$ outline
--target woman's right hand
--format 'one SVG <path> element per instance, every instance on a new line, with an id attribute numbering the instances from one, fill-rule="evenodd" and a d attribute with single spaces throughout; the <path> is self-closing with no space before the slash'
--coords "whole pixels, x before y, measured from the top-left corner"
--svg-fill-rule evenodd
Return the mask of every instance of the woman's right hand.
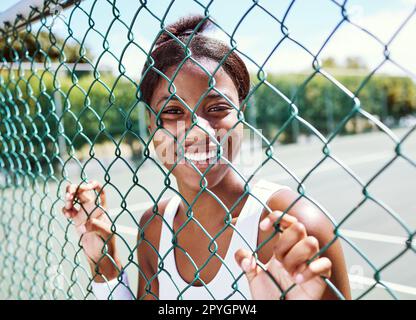
<path id="1" fill-rule="evenodd" d="M 327 285 L 323 278 L 330 278 L 332 266 L 332 262 L 326 257 L 316 257 L 319 252 L 319 241 L 314 236 L 308 236 L 305 226 L 294 217 L 283 213 L 279 211 L 272 211 L 260 224 L 260 228 L 264 231 L 273 231 L 275 227 L 274 223 L 280 219 L 279 226 L 283 232 L 277 234 L 274 240 L 274 247 L 272 256 L 263 269 L 257 263 L 256 259 L 251 252 L 245 249 L 238 250 L 235 255 L 237 262 L 246 274 L 252 296 L 253 299 L 266 300 L 277 300 L 282 298 L 282 291 L 285 291 L 285 299 L 294 300 L 317 300 L 322 299 Z M 313 261 L 309 260 L 315 257 Z M 276 286 L 276 282 L 280 287 Z"/>
<path id="2" fill-rule="evenodd" d="M 80 237 L 80 241 L 89 262 L 93 276 L 95 282 L 100 282 L 108 281 L 118 276 L 121 269 L 121 265 L 117 255 L 116 242 L 116 238 L 111 229 L 111 222 L 104 210 L 106 210 L 106 199 L 104 190 L 97 181 L 89 181 L 88 183 L 79 185 L 77 184 L 70 184 L 66 186 L 65 205 L 62 209 L 63 214 L 74 222 L 76 230 Z M 75 208 L 75 199 L 79 204 L 79 208 Z"/>

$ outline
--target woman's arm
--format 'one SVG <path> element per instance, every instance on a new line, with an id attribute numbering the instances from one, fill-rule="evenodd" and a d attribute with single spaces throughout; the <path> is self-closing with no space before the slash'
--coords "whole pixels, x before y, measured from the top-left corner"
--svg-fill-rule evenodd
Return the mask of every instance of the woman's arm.
<path id="1" fill-rule="evenodd" d="M 67 218 L 72 220 L 79 235 L 81 244 L 91 269 L 92 279 L 92 289 L 97 299 L 102 300 L 110 299 L 123 300 L 129 300 L 134 298 L 129 288 L 127 275 L 124 271 L 121 276 L 123 283 L 119 283 L 118 275 L 122 269 L 122 265 L 118 257 L 116 242 L 116 236 L 111 230 L 112 223 L 106 214 L 107 207 L 105 194 L 104 190 L 97 181 L 91 181 L 82 185 L 73 184 L 67 185 L 65 197 L 66 202 L 62 211 Z M 75 202 L 79 203 L 79 208 L 76 207 Z"/>
<path id="2" fill-rule="evenodd" d="M 159 284 L 156 276 L 158 268 L 158 258 L 159 242 L 162 224 L 162 220 L 160 215 L 155 215 L 152 208 L 149 208 L 143 215 L 140 220 L 140 228 L 137 240 L 138 243 L 137 252 L 139 267 L 139 284 L 138 288 L 137 299 L 148 300 L 154 300 L 158 299 L 159 293 Z M 163 213 L 167 203 L 166 200 L 158 204 L 159 211 Z"/>
<path id="3" fill-rule="evenodd" d="M 295 202 L 288 213 L 296 218 L 305 226 L 307 234 L 316 238 L 319 242 L 319 248 L 322 248 L 333 241 L 334 237 L 334 227 L 328 217 L 311 202 L 304 198 L 298 200 L 299 194 L 291 190 L 283 190 L 276 193 L 271 197 L 269 205 L 272 210 L 284 211 Z M 321 256 L 329 259 L 332 264 L 332 270 L 330 280 L 342 294 L 347 299 L 351 299 L 351 295 L 349 282 L 346 264 L 340 240 L 337 239 Z M 323 299 L 339 299 L 328 286 L 322 298 Z"/>
<path id="4" fill-rule="evenodd" d="M 73 221 L 76 230 L 80 238 L 80 242 L 89 264 L 94 282 L 105 282 L 116 278 L 122 268 L 118 255 L 116 241 L 116 237 L 111 230 L 112 223 L 107 216 L 106 212 L 107 208 L 105 192 L 102 186 L 96 181 L 92 181 L 82 184 L 67 184 L 65 198 L 66 203 L 62 210 L 65 217 Z M 75 202 L 80 205 L 77 209 Z"/>

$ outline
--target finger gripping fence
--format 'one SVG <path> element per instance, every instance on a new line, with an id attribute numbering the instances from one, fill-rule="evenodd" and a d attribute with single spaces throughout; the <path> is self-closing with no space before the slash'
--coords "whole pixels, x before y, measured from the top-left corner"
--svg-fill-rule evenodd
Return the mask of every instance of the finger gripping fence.
<path id="1" fill-rule="evenodd" d="M 292 35 L 291 17 L 299 12 L 302 1 L 286 1 L 283 10 L 273 10 L 267 1 L 247 1 L 231 4 L 242 15 L 226 29 L 216 18 L 220 1 L 186 1 L 225 37 L 230 50 L 214 71 L 210 71 L 194 57 L 188 45 L 197 32 L 189 29 L 188 38 L 176 36 L 166 29 L 179 2 L 174 0 L 163 5 L 154 1 L 137 1 L 128 4 L 129 16 L 122 12 L 123 2 L 114 0 L 46 1 L 21 1 L 22 11 L 6 21 L 3 13 L 0 41 L 0 299 L 95 299 L 91 284 L 97 279 L 109 280 L 98 266 L 92 276 L 90 264 L 114 265 L 121 286 L 121 272 L 129 273 L 130 291 L 138 300 L 157 296 L 152 289 L 158 276 L 168 273 L 164 268 L 167 255 L 159 252 L 147 235 L 153 221 L 168 225 L 159 208 L 163 200 L 176 194 L 186 205 L 186 220 L 172 234 L 172 246 L 169 251 L 174 250 L 191 264 L 195 275 L 186 288 L 178 287 L 177 298 L 182 300 L 192 285 L 200 284 L 213 296 L 201 275 L 210 262 L 224 263 L 224 270 L 230 270 L 221 256 L 218 244 L 222 235 L 231 229 L 239 235 L 232 222 L 233 212 L 252 191 L 251 184 L 260 177 L 290 185 L 297 195 L 286 208 L 282 217 L 302 200 L 314 205 L 331 225 L 333 233 L 314 258 L 323 255 L 339 240 L 343 244 L 354 299 L 369 298 L 383 291 L 383 298 L 400 298 L 402 293 L 415 295 L 414 283 L 400 283 L 396 266 L 401 260 L 414 261 L 415 220 L 391 206 L 385 198 L 394 193 L 414 210 L 414 204 L 406 196 L 405 189 L 415 171 L 416 163 L 411 149 L 416 123 L 396 130 L 396 124 L 416 111 L 415 73 L 394 56 L 394 45 L 409 26 L 414 26 L 416 4 L 411 7 L 387 40 L 379 38 L 375 31 L 354 21 L 350 15 L 350 1 L 321 1 L 334 23 L 327 27 L 325 34 L 313 43 Z M 216 234 L 210 234 L 192 213 L 198 197 L 189 204 L 178 189 L 172 173 L 180 160 L 168 168 L 163 167 L 152 148 L 152 141 L 161 132 L 176 141 L 179 155 L 184 151 L 183 144 L 192 130 L 201 130 L 217 144 L 216 160 L 223 159 L 234 173 L 244 181 L 244 192 L 229 209 L 211 189 L 206 179 L 212 165 L 204 172 L 193 166 L 200 176 L 198 196 L 208 192 L 224 210 L 224 224 Z M 215 91 L 230 103 L 238 115 L 235 125 L 218 141 L 196 115 L 203 96 L 194 108 L 181 99 L 173 82 L 179 70 L 188 60 L 194 62 L 209 78 L 208 92 Z M 343 31 L 346 27 L 376 43 L 379 62 L 357 75 L 339 74 L 323 58 L 328 47 Z M 232 52 L 237 53 L 250 67 L 251 84 L 248 95 L 236 105 L 217 89 L 214 76 Z M 97 212 L 103 212 L 109 222 L 108 237 L 102 236 L 103 244 L 100 255 L 87 258 L 85 247 L 89 241 L 75 219 L 68 219 L 61 212 L 70 200 L 87 213 L 87 224 L 91 227 Z M 239 125 L 261 142 L 261 161 L 244 170 L 225 158 L 225 143 Z M 351 165 L 363 157 L 351 147 L 351 163 L 338 156 L 337 142 L 352 138 L 370 148 L 359 128 L 363 122 L 377 139 L 384 157 L 368 173 Z M 340 212 L 328 212 L 307 186 L 314 179 L 326 179 L 328 172 L 336 169 L 341 174 L 328 180 L 328 194 L 338 187 L 342 179 L 352 181 L 351 190 L 336 190 L 340 203 L 344 191 L 355 195 Z M 272 34 L 261 58 L 250 56 L 239 37 L 252 16 L 270 19 L 273 25 Z M 151 53 L 157 46 L 156 41 L 163 33 L 184 48 L 184 58 L 171 78 L 156 68 Z M 147 68 L 169 84 L 170 95 L 162 108 L 156 113 L 142 98 L 140 71 L 147 60 Z M 162 116 L 169 100 L 179 100 L 192 117 L 184 138 L 178 139 L 164 125 Z M 198 265 L 177 239 L 188 225 L 192 225 L 209 240 L 208 259 Z M 269 71 L 284 46 L 292 46 L 308 64 L 308 71 L 279 75 Z M 366 224 L 363 228 L 381 222 L 386 226 L 379 238 L 395 247 L 381 258 L 375 256 L 374 236 L 367 242 L 362 242 L 370 233 L 353 232 L 348 229 Z M 410 176 L 401 176 L 402 185 L 387 185 L 386 193 L 373 192 L 371 188 L 399 163 L 405 167 Z M 137 251 L 140 246 L 147 246 L 149 253 L 159 261 L 156 271 L 149 278 L 138 261 Z M 91 207 L 84 206 L 82 197 L 67 200 L 66 195 L 70 184 L 77 186 L 75 193 L 90 186 L 95 198 Z M 306 159 L 307 169 L 298 170 L 284 158 L 284 150 L 305 150 L 296 156 L 296 161 Z M 244 274 L 241 270 L 224 298 L 246 297 L 237 283 Z M 309 149 L 302 149 L 301 138 L 306 136 L 316 147 L 318 156 L 308 158 Z M 280 231 L 279 219 L 272 235 L 252 251 L 255 257 Z M 346 298 L 332 281 L 323 277 L 331 293 L 341 299 Z M 296 285 L 285 289 L 268 273 L 281 293 L 280 299 L 287 298 Z M 388 65 L 397 69 L 400 75 L 386 75 L 381 72 Z M 369 209 L 379 212 L 379 219 L 362 218 Z M 144 295 L 137 295 L 138 278 L 145 283 Z M 404 267 L 411 280 L 416 278 L 410 262 Z M 116 240 L 120 262 L 113 258 L 112 243 Z M 140 220 L 145 209 L 150 215 L 147 221 Z M 351 261 L 363 271 L 355 274 Z M 297 64 L 296 55 L 287 64 Z M 258 26 L 257 33 L 267 32 Z M 152 120 L 154 129 L 147 129 Z M 265 211 L 272 212 L 264 202 Z M 260 261 L 258 266 L 268 272 Z M 91 181 L 99 182 L 92 188 Z"/>

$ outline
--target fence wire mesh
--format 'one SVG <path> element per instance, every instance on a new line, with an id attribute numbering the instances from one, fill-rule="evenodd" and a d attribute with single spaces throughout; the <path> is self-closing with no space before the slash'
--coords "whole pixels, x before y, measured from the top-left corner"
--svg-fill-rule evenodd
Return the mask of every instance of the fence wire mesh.
<path id="1" fill-rule="evenodd" d="M 150 108 L 141 100 L 140 79 L 125 67 L 126 58 L 131 51 L 138 57 L 150 57 L 158 36 L 166 32 L 185 48 L 190 44 L 165 31 L 169 14 L 177 1 L 166 2 L 162 9 L 154 7 L 152 1 L 137 1 L 130 5 L 134 12 L 128 20 L 121 14 L 117 0 L 94 0 L 57 2 L 46 0 L 42 8 L 32 7 L 29 16 L 18 16 L 1 30 L 0 111 L 0 250 L 1 254 L 0 297 L 7 299 L 95 299 L 91 287 L 93 279 L 86 262 L 81 242 L 75 233 L 71 220 L 63 217 L 61 209 L 65 204 L 65 189 L 68 183 L 83 185 L 92 179 L 101 181 L 113 208 L 103 210 L 112 223 L 112 230 L 122 251 L 123 270 L 129 273 L 132 293 L 136 296 L 137 275 L 145 277 L 137 261 L 136 252 L 138 246 L 147 240 L 144 236 L 147 225 L 140 225 L 140 213 L 150 207 L 154 217 L 161 217 L 157 204 L 170 195 L 179 195 L 172 173 L 162 166 L 150 149 L 154 132 L 148 132 L 145 117 Z M 372 111 L 382 105 L 371 106 L 363 102 L 378 91 L 366 92 L 386 64 L 395 66 L 402 74 L 401 81 L 409 81 L 403 108 L 415 111 L 414 73 L 391 55 L 391 48 L 404 29 L 415 20 L 416 6 L 412 8 L 386 41 L 380 39 L 377 34 L 351 20 L 348 11 L 349 1 L 326 1 L 325 6 L 330 7 L 337 22 L 313 49 L 292 35 L 289 20 L 299 1 L 285 1 L 285 9 L 277 15 L 265 0 L 232 4 L 245 11 L 231 30 L 224 30 L 210 10 L 220 1 L 194 1 L 188 2 L 227 37 L 231 52 L 236 52 L 257 70 L 251 74 L 252 84 L 247 99 L 240 104 L 249 103 L 244 115 L 235 104 L 239 117 L 229 135 L 239 123 L 261 140 L 264 147 L 261 161 L 246 175 L 240 174 L 248 186 L 266 166 L 287 175 L 299 194 L 288 210 L 299 200 L 306 199 L 316 205 L 333 225 L 333 239 L 319 251 L 321 255 L 338 239 L 365 264 L 372 276 L 364 289 L 357 291 L 354 298 L 363 299 L 380 287 L 392 298 L 398 298 L 397 285 L 383 279 L 383 273 L 404 256 L 415 253 L 414 240 L 415 226 L 370 189 L 396 162 L 404 162 L 414 170 L 416 166 L 413 154 L 405 148 L 416 128 L 414 124 L 399 134 Z M 375 43 L 381 55 L 378 63 L 351 83 L 348 78 L 345 83 L 322 64 L 321 57 L 327 46 L 346 24 Z M 356 125 L 361 119 L 369 123 L 383 136 L 383 152 L 391 155 L 385 162 L 363 178 L 332 151 L 332 145 L 352 122 Z M 343 231 L 343 227 L 367 205 L 374 205 L 380 212 L 380 219 L 388 219 L 388 225 L 400 231 L 399 249 L 383 261 L 374 262 L 370 256 L 371 246 L 364 249 Z M 337 220 L 308 192 L 307 182 L 329 162 L 354 181 L 357 198 Z M 241 49 L 236 35 L 254 11 L 273 21 L 275 38 L 263 61 L 257 61 Z M 312 66 L 310 73 L 298 77 L 290 91 L 280 85 L 265 71 L 272 57 L 279 56 L 279 48 L 286 45 L 295 46 Z M 280 158 L 278 143 L 295 132 L 315 137 L 321 154 L 302 175 L 293 171 L 290 164 Z M 309 119 L 307 104 L 326 95 L 328 87 L 342 100 L 342 110 L 327 128 L 321 124 L 327 104 L 320 99 L 321 117 Z M 210 240 L 210 257 L 196 268 L 193 283 L 201 281 L 200 274 L 210 259 L 221 259 L 215 242 L 224 230 L 231 227 L 232 208 L 225 207 L 225 227 L 216 235 L 205 234 Z M 149 46 L 143 44 L 139 30 L 154 28 L 156 37 Z M 318 79 L 327 86 L 317 87 L 315 96 L 305 99 L 305 91 Z M 254 110 L 270 115 L 269 131 L 262 131 L 263 118 L 253 115 Z M 148 293 L 151 294 L 151 283 L 163 271 L 163 262 L 149 282 Z M 193 204 L 189 203 L 187 223 L 198 223 L 191 213 Z M 229 289 L 228 299 L 240 293 L 237 284 Z M 88 49 L 88 40 L 95 38 L 101 48 Z M 201 173 L 201 193 L 210 189 Z M 103 60 L 116 62 L 116 69 L 106 68 Z M 326 279 L 328 284 L 340 299 L 344 296 Z M 157 130 L 168 132 L 157 118 Z M 181 298 L 188 288 L 179 288 L 177 298 Z M 273 117 L 280 112 L 283 120 L 278 124 Z M 191 259 L 174 241 L 172 246 Z M 140 25 L 142 19 L 153 21 L 152 25 Z M 122 47 L 113 40 L 118 37 L 124 39 Z M 259 94 L 267 90 L 272 101 Z M 252 190 L 248 188 L 235 205 Z M 96 8 L 104 4 L 104 11 L 97 12 Z M 239 169 L 229 162 L 230 167 L 238 173 Z M 189 131 L 200 123 L 193 121 Z M 411 264 L 404 269 L 411 275 Z M 414 204 L 409 202 L 409 210 L 414 210 Z M 104 249 L 102 258 L 109 255 Z M 186 59 L 193 59 L 190 51 Z M 245 276 L 242 272 L 235 279 Z M 181 227 L 174 236 L 180 235 Z"/>

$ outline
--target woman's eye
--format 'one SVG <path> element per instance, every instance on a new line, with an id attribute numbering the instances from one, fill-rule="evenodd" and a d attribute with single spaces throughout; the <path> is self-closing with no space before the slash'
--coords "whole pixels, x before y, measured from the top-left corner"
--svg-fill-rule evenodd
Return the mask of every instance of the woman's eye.
<path id="1" fill-rule="evenodd" d="M 211 107 L 207 110 L 210 112 L 212 112 L 225 111 L 230 109 L 230 107 L 226 105 L 216 105 Z"/>

